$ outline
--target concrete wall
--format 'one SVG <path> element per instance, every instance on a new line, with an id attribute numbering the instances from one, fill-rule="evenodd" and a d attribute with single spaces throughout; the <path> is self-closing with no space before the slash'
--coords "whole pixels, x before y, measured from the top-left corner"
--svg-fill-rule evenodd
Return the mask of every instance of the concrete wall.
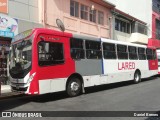
<path id="1" fill-rule="evenodd" d="M 18 20 L 18 32 L 20 33 L 27 30 L 35 28 L 41 28 L 44 26 L 42 24 L 31 22 L 23 20 Z"/>
<path id="2" fill-rule="evenodd" d="M 39 21 L 39 16 L 38 11 L 39 13 L 38 6 L 38 0 L 9 0 L 9 13 L 8 15 L 12 17 L 21 19 L 29 21 L 36 22 L 38 23 Z"/>
<path id="3" fill-rule="evenodd" d="M 46 13 L 44 19 L 45 27 L 55 29 L 59 30 L 58 29 L 56 24 L 56 20 L 57 18 L 61 19 L 65 26 L 66 30 L 66 31 L 79 34 L 88 35 L 97 37 L 101 37 L 110 38 L 111 35 L 110 30 L 110 25 L 109 18 L 111 15 L 110 11 L 109 9 L 105 7 L 90 1 L 91 0 L 74 0 L 81 4 L 86 5 L 90 7 L 92 6 L 90 5 L 94 5 L 96 10 L 99 10 L 104 12 L 104 25 L 100 25 L 96 23 L 92 22 L 91 22 L 88 20 L 83 20 L 79 18 L 73 17 L 70 14 L 70 0 L 46 0 L 44 1 L 45 6 L 44 11 Z"/>
<path id="4" fill-rule="evenodd" d="M 115 30 L 114 33 L 114 40 L 118 40 L 126 42 L 130 42 L 130 38 L 131 34 L 126 33 L 118 31 Z"/>
<path id="5" fill-rule="evenodd" d="M 8 15 L 13 18 L 17 19 L 18 23 L 18 33 L 23 32 L 23 31 L 37 27 L 43 27 L 40 14 L 41 14 L 40 9 L 41 7 L 39 3 L 42 1 L 40 0 L 8 0 Z"/>
<path id="6" fill-rule="evenodd" d="M 151 37 L 152 25 L 152 0 L 104 0 L 110 2 L 116 5 L 116 8 L 126 13 L 127 13 L 132 16 L 147 23 L 148 31 L 148 36 Z"/>

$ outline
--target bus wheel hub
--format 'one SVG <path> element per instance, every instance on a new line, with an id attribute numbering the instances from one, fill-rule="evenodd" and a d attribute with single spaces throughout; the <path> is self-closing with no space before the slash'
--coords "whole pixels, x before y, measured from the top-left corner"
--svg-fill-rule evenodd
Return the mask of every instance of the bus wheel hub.
<path id="1" fill-rule="evenodd" d="M 71 89 L 72 91 L 76 91 L 80 88 L 79 87 L 78 83 L 74 82 L 72 83 L 71 84 Z"/>

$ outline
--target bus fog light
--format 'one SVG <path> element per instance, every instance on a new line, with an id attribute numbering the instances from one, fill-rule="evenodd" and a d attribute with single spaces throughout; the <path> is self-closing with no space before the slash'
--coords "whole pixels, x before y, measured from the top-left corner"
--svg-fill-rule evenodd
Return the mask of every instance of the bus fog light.
<path id="1" fill-rule="evenodd" d="M 33 73 L 29 78 L 27 82 L 28 83 L 30 83 L 33 79 L 36 73 Z"/>

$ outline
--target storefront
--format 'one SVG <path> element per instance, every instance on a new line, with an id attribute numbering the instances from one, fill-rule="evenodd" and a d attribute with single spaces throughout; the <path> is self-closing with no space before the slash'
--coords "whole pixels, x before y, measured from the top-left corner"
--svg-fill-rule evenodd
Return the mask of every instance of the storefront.
<path id="1" fill-rule="evenodd" d="M 3 14 L 0 14 L 0 75 L 1 83 L 4 84 L 8 84 L 8 72 L 7 68 L 8 64 L 7 59 L 8 61 L 8 55 L 11 41 L 13 37 L 17 34 L 18 34 L 18 25 L 17 20 L 12 18 L 7 15 Z"/>

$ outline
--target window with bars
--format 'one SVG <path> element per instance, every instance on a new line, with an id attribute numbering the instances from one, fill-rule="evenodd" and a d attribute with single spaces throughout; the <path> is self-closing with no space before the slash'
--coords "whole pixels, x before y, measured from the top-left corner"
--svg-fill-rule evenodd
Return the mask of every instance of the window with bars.
<path id="1" fill-rule="evenodd" d="M 119 19 L 115 18 L 115 30 L 127 33 L 130 33 L 130 29 L 131 27 L 130 23 Z"/>
<path id="2" fill-rule="evenodd" d="M 159 39 L 160 41 L 160 20 L 156 19 L 156 39 Z"/>
<path id="3" fill-rule="evenodd" d="M 75 17 L 90 21 L 91 22 L 97 23 L 101 25 L 104 25 L 104 12 L 97 10 L 90 9 L 92 8 L 85 5 L 81 4 L 80 3 L 73 0 L 70 0 L 70 15 Z"/>
<path id="4" fill-rule="evenodd" d="M 70 2 L 70 15 L 75 17 L 79 17 L 79 3 L 72 0 Z"/>
<path id="5" fill-rule="evenodd" d="M 102 11 L 98 11 L 98 24 L 104 25 L 104 13 Z"/>
<path id="6" fill-rule="evenodd" d="M 155 12 L 159 14 L 160 12 L 160 1 L 158 0 L 152 0 L 152 10 Z"/>
<path id="7" fill-rule="evenodd" d="M 82 5 L 81 6 L 81 19 L 88 20 L 88 6 Z"/>
<path id="8" fill-rule="evenodd" d="M 92 22 L 95 22 L 96 24 L 96 10 L 92 10 L 90 7 L 90 16 L 89 20 Z"/>

